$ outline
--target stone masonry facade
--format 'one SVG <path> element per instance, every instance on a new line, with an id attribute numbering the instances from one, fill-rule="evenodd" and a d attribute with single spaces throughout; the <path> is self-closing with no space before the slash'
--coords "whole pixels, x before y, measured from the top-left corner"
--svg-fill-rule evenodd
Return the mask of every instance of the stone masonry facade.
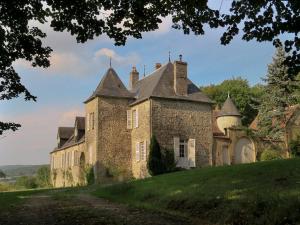
<path id="1" fill-rule="evenodd" d="M 85 102 L 85 116 L 76 120 L 74 127 L 60 128 L 57 137 L 59 145 L 51 152 L 51 176 L 54 187 L 73 186 L 85 184 L 87 172 L 93 170 L 96 181 L 101 183 L 108 179 L 125 180 L 132 178 L 141 178 L 148 177 L 147 163 L 149 152 L 150 139 L 154 134 L 162 149 L 174 152 L 174 160 L 178 167 L 191 168 L 212 165 L 213 132 L 212 127 L 212 101 L 199 90 L 188 78 L 186 62 L 176 61 L 174 63 L 170 62 L 164 65 L 157 64 L 153 73 L 141 79 L 135 67 L 129 76 L 134 76 L 134 80 L 130 78 L 129 91 L 123 84 L 114 70 L 109 68 L 94 92 Z"/>

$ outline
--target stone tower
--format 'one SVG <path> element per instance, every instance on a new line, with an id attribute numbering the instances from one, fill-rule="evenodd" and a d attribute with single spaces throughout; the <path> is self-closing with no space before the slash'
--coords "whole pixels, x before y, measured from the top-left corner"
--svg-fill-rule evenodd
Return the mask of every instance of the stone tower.
<path id="1" fill-rule="evenodd" d="M 228 97 L 223 106 L 218 116 L 217 117 L 217 124 L 219 128 L 224 134 L 226 133 L 226 129 L 232 127 L 236 126 L 240 126 L 242 125 L 241 120 L 241 115 L 234 103 L 230 97 L 229 93 L 228 96 Z"/>

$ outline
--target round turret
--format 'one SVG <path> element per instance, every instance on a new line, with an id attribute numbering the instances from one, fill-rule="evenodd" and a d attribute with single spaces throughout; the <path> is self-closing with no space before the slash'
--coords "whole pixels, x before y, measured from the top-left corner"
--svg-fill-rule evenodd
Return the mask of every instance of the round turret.
<path id="1" fill-rule="evenodd" d="M 225 134 L 225 129 L 228 128 L 236 126 L 240 126 L 242 125 L 241 120 L 241 115 L 229 95 L 223 106 L 218 116 L 217 117 L 217 124 L 219 129 Z"/>

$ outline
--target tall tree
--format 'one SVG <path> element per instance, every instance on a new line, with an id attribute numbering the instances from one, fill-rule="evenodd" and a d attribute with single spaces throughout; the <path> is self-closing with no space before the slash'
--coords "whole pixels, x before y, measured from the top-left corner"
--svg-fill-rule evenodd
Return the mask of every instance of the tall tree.
<path id="1" fill-rule="evenodd" d="M 289 116 L 287 112 L 291 106 L 297 102 L 297 92 L 300 87 L 295 75 L 289 71 L 288 67 L 285 63 L 286 55 L 282 47 L 278 47 L 272 63 L 268 65 L 268 70 L 266 78 L 262 79 L 266 82 L 265 94 L 259 107 L 258 108 L 259 111 L 258 116 L 258 124 L 259 130 L 257 131 L 258 135 L 267 137 L 271 139 L 276 139 L 284 141 L 287 153 L 289 152 L 289 148 L 287 126 L 286 126 Z"/>
<path id="2" fill-rule="evenodd" d="M 42 40 L 47 35 L 35 24 L 48 22 L 54 31 L 67 31 L 76 36 L 77 41 L 82 43 L 99 35 L 106 34 L 109 38 L 114 39 L 116 45 L 124 45 L 128 37 L 142 38 L 142 33 L 158 29 L 163 17 L 171 16 L 173 23 L 172 28 L 181 29 L 186 34 L 192 33 L 202 36 L 205 32 L 203 26 L 207 25 L 211 28 L 221 27 L 226 29 L 221 38 L 221 43 L 225 45 L 231 42 L 234 36 L 242 32 L 242 40 L 272 41 L 274 45 L 278 46 L 280 42 L 279 35 L 286 33 L 290 34 L 284 43 L 286 51 L 294 53 L 287 58 L 286 62 L 292 73 L 300 72 L 300 40 L 299 36 L 300 0 L 265 0 L 245 1 L 233 0 L 229 11 L 222 13 L 217 9 L 210 7 L 207 0 L 188 1 L 172 0 L 156 0 L 152 1 L 146 0 L 88 0 L 84 1 L 78 0 L 69 1 L 55 0 L 7 0 L 0 2 L 0 100 L 16 98 L 21 94 L 25 94 L 25 100 L 36 100 L 35 96 L 31 94 L 21 82 L 20 76 L 14 69 L 13 62 L 19 59 L 24 59 L 32 63 L 32 66 L 46 67 L 50 66 L 49 58 L 52 48 L 43 45 Z M 0 133 L 8 129 L 16 130 L 19 126 L 12 123 L 0 123 Z"/>

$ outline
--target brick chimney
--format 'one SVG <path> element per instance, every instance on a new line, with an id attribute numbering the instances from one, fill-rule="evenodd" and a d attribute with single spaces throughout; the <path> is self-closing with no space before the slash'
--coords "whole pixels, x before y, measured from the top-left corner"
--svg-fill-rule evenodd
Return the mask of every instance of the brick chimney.
<path id="1" fill-rule="evenodd" d="M 155 70 L 159 69 L 161 67 L 161 63 L 156 63 L 155 66 Z"/>
<path id="2" fill-rule="evenodd" d="M 180 60 L 174 62 L 174 89 L 176 94 L 179 95 L 183 96 L 187 95 L 187 63 L 182 61 L 182 55 L 180 55 Z"/>
<path id="3" fill-rule="evenodd" d="M 132 89 L 133 89 L 136 83 L 138 82 L 139 78 L 139 72 L 137 71 L 135 66 L 133 67 L 132 68 L 132 72 L 131 70 L 130 75 L 129 88 Z"/>

